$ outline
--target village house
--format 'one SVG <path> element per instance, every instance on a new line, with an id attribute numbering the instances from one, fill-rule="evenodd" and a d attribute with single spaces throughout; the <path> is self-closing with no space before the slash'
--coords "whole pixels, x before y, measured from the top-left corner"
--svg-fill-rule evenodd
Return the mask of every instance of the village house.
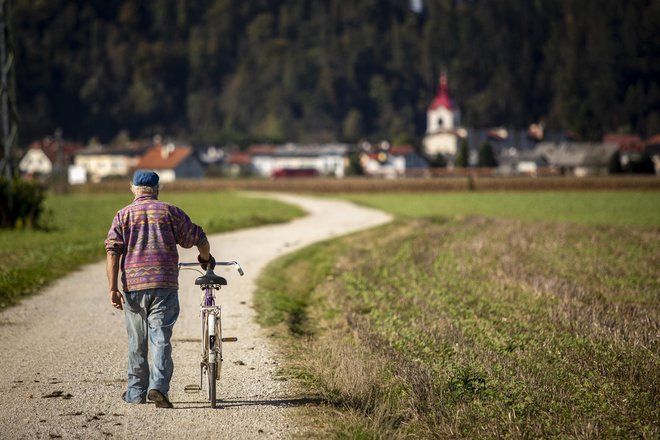
<path id="1" fill-rule="evenodd" d="M 562 174 L 570 174 L 580 177 L 590 175 L 607 174 L 612 157 L 618 152 L 618 145 L 611 143 L 589 143 L 567 142 L 557 143 L 547 142 L 543 142 L 538 144 L 534 151 L 537 154 L 545 158 L 550 166 L 554 167 Z"/>
<path id="2" fill-rule="evenodd" d="M 74 164 L 78 169 L 71 170 L 70 175 L 70 181 L 74 180 L 73 175 L 84 176 L 69 183 L 83 183 L 87 181 L 97 183 L 105 179 L 120 176 L 128 176 L 137 165 L 146 150 L 146 147 L 135 145 L 122 148 L 110 147 L 95 145 L 80 151 L 75 155 Z"/>
<path id="3" fill-rule="evenodd" d="M 253 174 L 253 168 L 251 159 L 251 155 L 247 152 L 242 152 L 236 148 L 227 153 L 226 159 L 223 164 L 223 173 L 230 177 L 248 176 Z"/>
<path id="4" fill-rule="evenodd" d="M 521 151 L 513 147 L 501 149 L 497 157 L 498 165 L 495 173 L 502 176 L 507 176 L 522 175 L 535 177 L 541 174 L 549 174 L 548 170 L 552 169 L 556 175 L 559 171 L 551 167 L 546 156 L 535 149 Z"/>
<path id="5" fill-rule="evenodd" d="M 228 151 L 230 151 L 230 146 L 226 149 L 212 145 L 201 147 L 195 147 L 195 154 L 205 170 L 204 174 L 209 177 L 212 176 L 221 176 L 223 173 L 228 156 Z"/>
<path id="6" fill-rule="evenodd" d="M 59 141 L 50 137 L 31 143 L 26 152 L 19 162 L 18 167 L 23 176 L 32 177 L 40 176 L 45 177 L 49 176 L 59 168 L 61 172 L 65 172 L 70 164 L 72 163 L 74 154 L 83 148 L 82 144 L 77 142 L 63 141 Z"/>
<path id="7" fill-rule="evenodd" d="M 656 175 L 660 175 L 660 133 L 648 139 L 646 143 L 646 153 L 651 159 L 654 165 L 655 173 Z"/>
<path id="8" fill-rule="evenodd" d="M 251 164 L 256 174 L 263 177 L 312 176 L 330 176 L 340 178 L 344 178 L 348 164 L 348 145 L 336 143 L 330 144 L 298 145 L 291 143 L 279 146 L 267 145 L 256 145 L 248 148 L 248 153 L 251 157 Z"/>
<path id="9" fill-rule="evenodd" d="M 418 154 L 412 145 L 390 146 L 389 142 L 384 141 L 379 144 L 373 145 L 366 142 L 361 143 L 359 147 L 360 151 L 360 163 L 365 175 L 375 177 L 394 178 L 406 176 L 424 176 L 428 174 L 428 164 L 425 159 Z"/>
<path id="10" fill-rule="evenodd" d="M 161 182 L 171 182 L 177 179 L 197 179 L 202 178 L 204 174 L 204 170 L 201 164 L 194 154 L 191 146 L 177 146 L 173 143 L 161 144 L 158 140 L 141 158 L 136 165 L 136 169 L 148 169 L 152 170 L 158 174 Z"/>
<path id="11" fill-rule="evenodd" d="M 638 135 L 626 134 L 617 134 L 612 133 L 603 135 L 603 143 L 618 145 L 617 146 L 619 154 L 620 166 L 625 167 L 634 162 L 638 162 L 644 153 L 646 145 Z"/>
<path id="12" fill-rule="evenodd" d="M 554 174 L 569 174 L 581 176 L 610 173 L 619 159 L 619 172 L 625 172 L 626 167 L 632 164 L 638 166 L 642 160 L 653 161 L 657 175 L 659 174 L 660 156 L 660 136 L 655 138 L 656 146 L 652 146 L 654 138 L 650 138 L 645 144 L 638 135 L 605 135 L 602 143 L 585 143 L 564 141 L 560 142 L 540 142 L 535 148 L 527 149 L 505 148 L 500 151 L 498 159 L 499 163 L 498 173 L 504 175 L 512 175 L 519 174 L 532 176 Z M 652 158 L 655 150 L 656 160 Z M 639 172 L 633 167 L 633 172 Z"/>

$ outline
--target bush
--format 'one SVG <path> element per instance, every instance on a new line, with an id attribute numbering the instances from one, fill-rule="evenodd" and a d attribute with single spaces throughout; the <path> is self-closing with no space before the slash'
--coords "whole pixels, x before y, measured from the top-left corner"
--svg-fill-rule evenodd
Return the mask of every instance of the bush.
<path id="1" fill-rule="evenodd" d="M 43 203 L 45 199 L 46 193 L 45 187 L 38 183 L 24 181 L 19 179 L 15 179 L 11 182 L 4 178 L 0 178 L 0 228 L 38 227 L 40 219 L 44 211 Z"/>

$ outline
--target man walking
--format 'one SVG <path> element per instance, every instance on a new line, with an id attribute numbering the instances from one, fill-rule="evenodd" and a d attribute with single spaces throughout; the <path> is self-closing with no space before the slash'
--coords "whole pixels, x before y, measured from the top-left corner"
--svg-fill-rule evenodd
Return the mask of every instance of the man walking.
<path id="1" fill-rule="evenodd" d="M 182 209 L 158 200 L 159 178 L 154 171 L 138 170 L 134 175 L 131 188 L 135 198 L 133 202 L 119 211 L 114 218 L 105 242 L 110 301 L 115 309 L 124 310 L 128 339 L 128 387 L 121 397 L 128 403 L 145 403 L 147 397 L 160 408 L 173 408 L 168 396 L 169 386 L 173 371 L 170 341 L 173 327 L 179 314 L 178 287 L 178 259 L 177 244 L 187 249 L 196 246 L 199 252 L 198 261 L 203 264 L 208 263 L 213 259 L 207 238 L 202 228 L 194 224 Z M 118 277 L 120 268 L 123 294 L 118 290 Z M 151 369 L 147 360 L 148 346 L 151 352 Z"/>

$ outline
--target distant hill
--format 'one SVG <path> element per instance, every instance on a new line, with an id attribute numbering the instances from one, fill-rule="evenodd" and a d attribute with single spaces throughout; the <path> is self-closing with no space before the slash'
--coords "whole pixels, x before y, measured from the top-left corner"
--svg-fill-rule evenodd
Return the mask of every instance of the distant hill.
<path id="1" fill-rule="evenodd" d="M 465 126 L 506 126 L 524 128 L 543 119 L 548 127 L 567 128 L 587 139 L 599 139 L 603 132 L 633 132 L 645 136 L 660 132 L 660 44 L 656 34 L 660 26 L 660 2 L 651 0 L 588 0 L 577 2 L 561 0 L 436 0 L 411 3 L 407 0 L 355 0 L 350 2 L 298 0 L 241 1 L 229 0 L 150 0 L 17 0 L 13 2 L 13 30 L 17 56 L 18 103 L 22 124 L 22 144 L 62 128 L 66 138 L 109 140 L 122 132 L 134 137 L 158 133 L 188 137 L 192 142 L 315 141 L 389 138 L 395 142 L 411 142 L 425 130 L 425 111 L 433 96 L 442 67 L 448 70 L 449 88 L 461 110 Z"/>

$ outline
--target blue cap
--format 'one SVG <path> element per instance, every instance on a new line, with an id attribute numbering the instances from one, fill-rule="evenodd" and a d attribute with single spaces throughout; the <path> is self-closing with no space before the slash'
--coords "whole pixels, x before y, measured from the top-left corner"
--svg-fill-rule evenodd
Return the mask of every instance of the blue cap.
<path id="1" fill-rule="evenodd" d="M 133 185 L 138 186 L 142 186 L 153 187 L 158 186 L 159 182 L 159 176 L 155 172 L 148 170 L 137 170 L 134 175 L 133 180 Z"/>

